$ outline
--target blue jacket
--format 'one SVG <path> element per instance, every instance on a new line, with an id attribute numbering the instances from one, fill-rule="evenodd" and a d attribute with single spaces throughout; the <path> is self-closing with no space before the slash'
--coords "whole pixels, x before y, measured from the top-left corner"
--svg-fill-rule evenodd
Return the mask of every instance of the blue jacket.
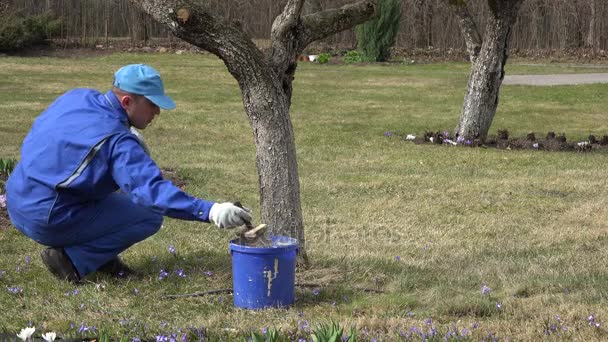
<path id="1" fill-rule="evenodd" d="M 110 91 L 105 94 L 89 89 L 76 89 L 63 94 L 36 119 L 22 146 L 21 159 L 10 176 L 6 186 L 8 211 L 12 218 L 18 218 L 29 230 L 38 230 L 50 226 L 56 227 L 69 226 L 95 213 L 95 203 L 119 189 L 130 196 L 133 201 L 160 214 L 179 219 L 209 221 L 209 210 L 214 203 L 190 196 L 163 178 L 158 167 L 145 151 L 137 137 L 130 132 L 127 113 L 122 109 L 116 96 Z"/>

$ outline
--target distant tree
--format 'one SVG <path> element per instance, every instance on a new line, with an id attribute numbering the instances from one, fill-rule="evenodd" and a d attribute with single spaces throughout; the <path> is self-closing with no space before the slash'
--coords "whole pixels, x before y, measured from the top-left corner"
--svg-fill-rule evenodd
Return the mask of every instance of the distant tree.
<path id="1" fill-rule="evenodd" d="M 399 28 L 401 16 L 401 0 L 380 0 L 380 7 L 378 15 L 371 20 L 361 25 L 356 28 L 357 44 L 357 48 L 363 55 L 365 59 L 372 61 L 387 61 L 390 56 L 390 50 L 395 43 Z"/>
<path id="2" fill-rule="evenodd" d="M 256 148 L 256 161 L 259 178 L 260 199 L 262 214 L 261 221 L 269 225 L 272 235 L 285 235 L 297 238 L 302 242 L 298 262 L 307 263 L 300 195 L 300 189 L 293 128 L 289 115 L 292 93 L 292 86 L 297 66 L 297 58 L 310 43 L 341 31 L 348 29 L 369 19 L 376 13 L 377 0 L 364 0 L 335 9 L 330 9 L 302 16 L 304 0 L 287 0 L 282 12 L 274 20 L 271 33 L 271 47 L 263 53 L 243 31 L 239 23 L 229 22 L 211 14 L 206 8 L 192 1 L 182 0 L 130 0 L 156 20 L 166 26 L 175 36 L 214 54 L 222 60 L 233 77 L 238 81 L 246 114 L 253 132 Z"/>

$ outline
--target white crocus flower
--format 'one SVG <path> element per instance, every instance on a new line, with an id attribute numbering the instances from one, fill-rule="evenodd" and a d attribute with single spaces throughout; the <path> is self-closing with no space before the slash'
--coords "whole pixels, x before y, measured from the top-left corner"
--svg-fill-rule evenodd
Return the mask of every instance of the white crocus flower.
<path id="1" fill-rule="evenodd" d="M 26 341 L 35 331 L 35 327 L 28 327 L 23 329 L 22 329 L 19 334 L 17 334 L 18 337 L 24 341 Z"/>
<path id="2" fill-rule="evenodd" d="M 415 138 L 415 135 L 409 134 L 406 136 L 406 140 L 415 140 L 416 136 Z"/>
<path id="3" fill-rule="evenodd" d="M 48 332 L 44 334 L 43 333 L 42 337 L 44 340 L 49 342 L 54 341 L 56 337 L 56 333 L 54 332 Z"/>

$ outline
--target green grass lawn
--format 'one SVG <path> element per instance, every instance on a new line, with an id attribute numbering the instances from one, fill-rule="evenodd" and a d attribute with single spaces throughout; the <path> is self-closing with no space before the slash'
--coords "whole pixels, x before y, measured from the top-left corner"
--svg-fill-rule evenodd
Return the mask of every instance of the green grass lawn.
<path id="1" fill-rule="evenodd" d="M 453 130 L 457 122 L 468 76 L 469 64 L 389 65 L 321 65 L 307 63 L 298 65 L 291 113 L 296 135 L 306 239 L 312 267 L 297 274 L 297 282 L 318 283 L 318 288 L 297 288 L 295 306 L 287 310 L 250 311 L 233 308 L 231 295 L 169 299 L 162 296 L 231 287 L 231 262 L 227 244 L 232 234 L 208 224 L 167 219 L 161 232 L 123 253 L 125 262 L 147 275 L 142 279 L 120 280 L 93 276 L 82 286 L 56 281 L 45 269 L 37 253 L 43 248 L 12 229 L 0 233 L 0 333 L 12 334 L 31 323 L 42 331 L 57 331 L 61 337 L 79 336 L 79 326 L 94 326 L 118 337 L 150 339 L 159 334 L 181 336 L 191 327 L 206 327 L 207 334 L 233 341 L 267 326 L 302 337 L 319 323 L 333 320 L 345 327 L 356 325 L 363 340 L 397 341 L 400 331 L 439 329 L 442 339 L 448 326 L 468 330 L 473 341 L 491 335 L 514 341 L 548 339 L 601 340 L 608 338 L 608 239 L 607 154 L 598 152 L 586 154 L 417 145 L 383 135 L 386 131 L 421 134 L 426 130 Z M 177 169 L 193 195 L 214 200 L 239 200 L 252 208 L 259 224 L 259 206 L 253 137 L 243 110 L 238 85 L 220 61 L 207 55 L 151 55 L 118 54 L 105 57 L 74 59 L 0 57 L 0 158 L 17 158 L 22 140 L 35 117 L 60 94 L 73 87 L 90 87 L 105 91 L 111 86 L 113 72 L 125 63 L 148 62 L 163 73 L 167 90 L 179 107 L 163 113 L 144 134 L 160 167 Z M 564 132 L 569 139 L 585 139 L 589 134 L 608 135 L 608 84 L 546 87 L 504 86 L 491 134 L 504 127 L 517 137 L 533 131 L 543 138 L 547 131 Z M 506 66 L 509 74 L 591 71 L 574 67 L 517 65 L 516 61 Z M 159 281 L 160 269 L 170 272 L 169 277 Z M 180 278 L 173 272 L 181 268 L 188 277 Z M 10 293 L 9 288 L 23 288 L 20 294 Z M 176 248 L 176 256 L 168 252 L 170 244 Z M 493 290 L 482 296 L 483 285 Z M 377 294 L 363 288 L 383 290 Z"/>

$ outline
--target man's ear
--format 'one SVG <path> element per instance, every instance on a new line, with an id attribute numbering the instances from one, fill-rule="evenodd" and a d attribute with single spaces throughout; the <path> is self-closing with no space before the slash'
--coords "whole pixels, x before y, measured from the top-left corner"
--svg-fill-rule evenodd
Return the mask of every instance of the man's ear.
<path id="1" fill-rule="evenodd" d="M 134 100 L 130 95 L 123 95 L 120 99 L 119 101 L 122 107 L 126 109 L 127 107 L 131 106 Z"/>

